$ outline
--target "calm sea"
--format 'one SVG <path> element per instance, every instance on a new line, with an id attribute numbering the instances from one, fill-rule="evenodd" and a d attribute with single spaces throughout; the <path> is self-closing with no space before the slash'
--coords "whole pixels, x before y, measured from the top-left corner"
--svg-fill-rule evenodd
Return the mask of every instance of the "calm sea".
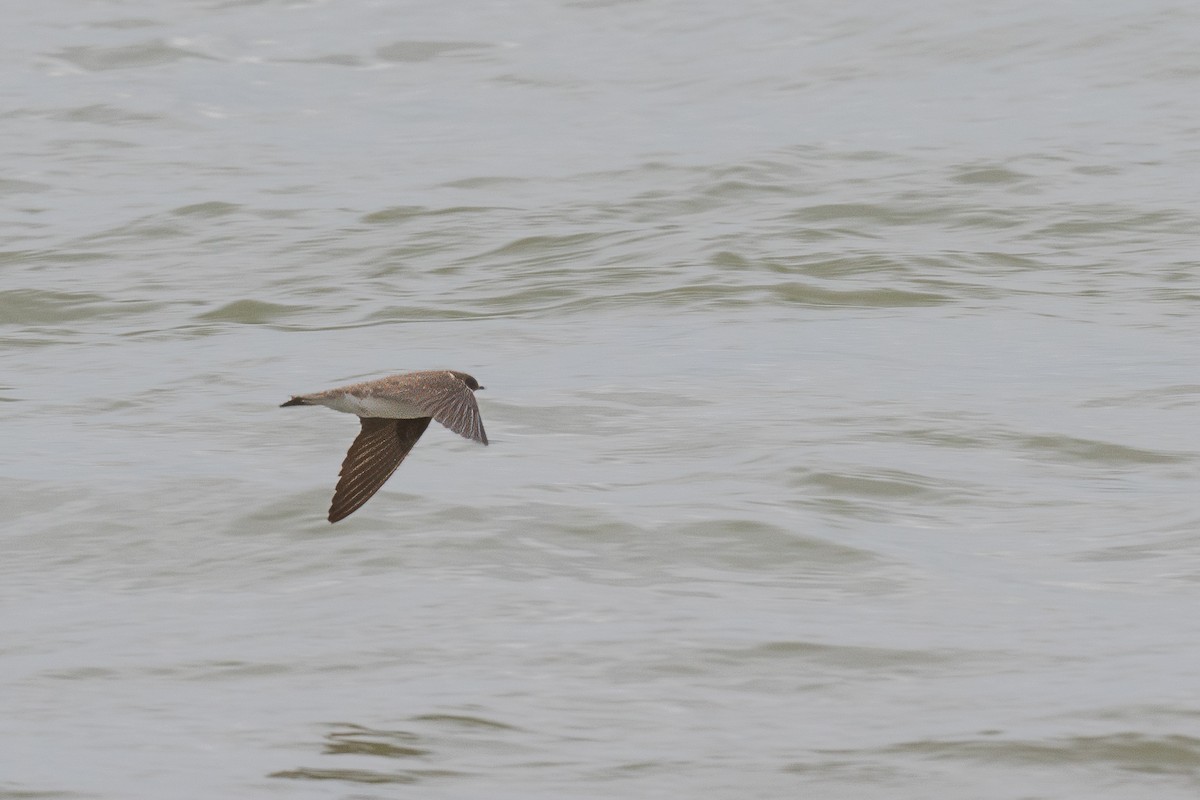
<path id="1" fill-rule="evenodd" d="M 533 0 L 455 2 L 9 2 L 0 79 L 0 800 L 161 800 L 167 798 L 878 800 L 1197 797 L 1200 783 L 1200 9 L 1174 2 L 881 2 Z M 483 449 L 435 425 L 380 494 L 345 523 L 323 519 L 356 419 L 322 409 L 278 409 L 290 395 L 403 371 L 442 367 L 473 373 L 492 446 Z"/>

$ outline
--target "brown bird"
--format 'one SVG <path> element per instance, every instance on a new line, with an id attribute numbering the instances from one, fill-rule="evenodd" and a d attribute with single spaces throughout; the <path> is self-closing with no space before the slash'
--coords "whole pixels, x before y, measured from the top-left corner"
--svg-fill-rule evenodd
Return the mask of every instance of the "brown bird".
<path id="1" fill-rule="evenodd" d="M 361 431 L 349 449 L 343 462 L 328 518 L 333 523 L 345 518 L 366 503 L 396 470 L 433 419 L 459 435 L 487 445 L 488 441 L 473 392 L 484 388 L 470 375 L 459 371 L 429 370 L 390 376 L 377 380 L 343 386 L 317 393 L 294 396 L 280 406 L 321 405 L 360 417 Z"/>

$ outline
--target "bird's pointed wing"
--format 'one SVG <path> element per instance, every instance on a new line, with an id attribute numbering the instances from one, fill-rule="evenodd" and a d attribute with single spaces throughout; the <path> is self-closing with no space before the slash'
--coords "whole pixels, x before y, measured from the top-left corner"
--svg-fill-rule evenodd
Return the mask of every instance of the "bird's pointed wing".
<path id="1" fill-rule="evenodd" d="M 429 417 L 407 419 L 361 418 L 361 431 L 349 449 L 343 462 L 328 518 L 331 523 L 341 520 L 359 508 L 373 496 L 394 472 L 422 435 L 430 421 Z"/>
<path id="2" fill-rule="evenodd" d="M 460 380 L 446 372 L 444 377 L 423 381 L 417 391 L 413 392 L 413 402 L 423 411 L 429 414 L 441 424 L 452 431 L 464 437 L 487 445 L 488 441 L 474 393 Z"/>

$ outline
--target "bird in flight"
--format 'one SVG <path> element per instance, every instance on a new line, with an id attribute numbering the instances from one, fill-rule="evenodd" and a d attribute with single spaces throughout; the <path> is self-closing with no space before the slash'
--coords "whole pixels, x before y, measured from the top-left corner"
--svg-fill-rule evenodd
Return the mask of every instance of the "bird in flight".
<path id="1" fill-rule="evenodd" d="M 434 418 L 451 431 L 485 445 L 489 444 L 473 392 L 484 388 L 471 376 L 459 371 L 429 370 L 395 375 L 372 381 L 343 386 L 316 393 L 294 396 L 280 406 L 320 405 L 360 417 L 361 431 L 350 447 L 343 462 L 328 517 L 331 524 L 344 519 L 368 501 L 396 470 Z"/>

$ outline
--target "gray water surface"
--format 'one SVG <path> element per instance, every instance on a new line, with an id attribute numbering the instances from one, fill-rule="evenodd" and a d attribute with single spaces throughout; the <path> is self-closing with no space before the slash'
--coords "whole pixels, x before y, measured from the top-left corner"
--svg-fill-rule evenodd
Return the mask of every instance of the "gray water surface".
<path id="1" fill-rule="evenodd" d="M 1174 3 L 753 2 L 171 3 L 9 3 L 0 84 L 0 428 L 0 798 L 330 798 L 1193 798 L 1200 789 L 1200 427 L 1200 213 L 1200 12 Z M 385 488 L 349 520 L 331 527 L 323 516 L 356 420 L 321 409 L 278 409 L 289 394 L 437 366 L 473 373 L 491 445 L 483 449 L 434 425 Z"/>

